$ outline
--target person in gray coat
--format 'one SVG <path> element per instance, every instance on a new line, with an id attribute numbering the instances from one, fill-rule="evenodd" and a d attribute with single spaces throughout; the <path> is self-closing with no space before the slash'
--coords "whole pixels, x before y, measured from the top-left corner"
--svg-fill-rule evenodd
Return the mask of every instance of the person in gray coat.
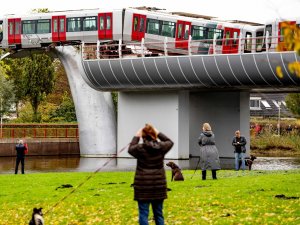
<path id="1" fill-rule="evenodd" d="M 167 184 L 164 166 L 164 158 L 167 153 L 172 147 L 173 143 L 167 136 L 160 132 L 150 124 L 146 124 L 144 128 L 140 129 L 133 138 L 129 146 L 128 153 L 137 159 L 137 164 L 133 186 L 134 188 L 134 200 L 138 201 L 139 215 L 139 225 L 148 225 L 149 206 L 152 205 L 152 208 L 156 225 L 164 225 L 163 208 L 163 202 L 167 197 Z M 142 138 L 144 142 L 139 143 L 140 138 Z"/>
<path id="2" fill-rule="evenodd" d="M 212 173 L 212 177 L 213 179 L 217 179 L 216 171 L 221 169 L 218 150 L 215 144 L 215 138 L 214 134 L 211 129 L 211 127 L 208 123 L 204 123 L 202 128 L 203 130 L 198 140 L 198 144 L 200 145 L 200 165 L 202 172 L 202 180 L 206 180 L 206 171 L 207 169 L 211 169 Z"/>

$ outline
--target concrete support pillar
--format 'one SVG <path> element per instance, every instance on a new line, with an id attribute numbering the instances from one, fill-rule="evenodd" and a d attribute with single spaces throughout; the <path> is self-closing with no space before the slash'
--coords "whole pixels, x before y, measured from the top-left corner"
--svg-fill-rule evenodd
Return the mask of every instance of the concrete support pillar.
<path id="1" fill-rule="evenodd" d="M 173 140 L 175 144 L 170 152 L 165 157 L 169 159 L 188 159 L 189 155 L 189 143 L 188 139 L 189 133 L 189 96 L 188 92 L 183 91 L 181 92 L 123 92 L 119 93 L 118 108 L 118 149 L 121 149 L 128 144 L 136 133 L 136 131 L 145 125 L 145 123 L 151 123 L 160 131 L 164 133 Z M 125 151 L 118 156 L 121 157 L 129 157 L 131 156 Z"/>
<path id="2" fill-rule="evenodd" d="M 80 51 L 72 46 L 56 47 L 55 48 L 67 74 L 72 95 L 75 106 L 79 129 L 80 155 L 86 157 L 106 157 L 116 153 L 116 119 L 115 112 L 110 92 L 103 92 L 97 91 L 88 86 L 85 74 L 82 67 Z"/>
<path id="3" fill-rule="evenodd" d="M 191 156 L 199 156 L 198 138 L 202 129 L 202 124 L 209 121 L 216 136 L 216 142 L 221 158 L 233 158 L 233 146 L 231 145 L 234 132 L 239 129 L 246 138 L 248 142 L 247 147 L 247 151 L 249 154 L 250 139 L 249 124 L 250 120 L 249 99 L 249 92 L 193 92 L 183 91 L 175 92 L 125 92 L 119 93 L 118 134 L 118 149 L 120 149 L 128 144 L 139 128 L 143 127 L 145 123 L 151 123 L 161 131 L 171 138 L 175 143 L 173 148 L 166 156 L 167 159 L 187 159 Z M 118 156 L 123 157 L 130 157 L 127 152 L 123 152 Z"/>

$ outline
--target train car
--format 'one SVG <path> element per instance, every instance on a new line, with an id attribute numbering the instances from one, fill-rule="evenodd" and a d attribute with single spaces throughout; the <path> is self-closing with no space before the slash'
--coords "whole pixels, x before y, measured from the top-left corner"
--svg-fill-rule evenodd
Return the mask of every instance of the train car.
<path id="1" fill-rule="evenodd" d="M 275 51 L 277 44 L 283 42 L 283 38 L 279 37 L 283 31 L 282 26 L 283 20 L 270 21 L 262 27 L 257 24 L 240 21 L 233 21 L 229 22 L 217 20 L 212 17 L 198 15 L 186 13 L 170 13 L 155 9 L 147 8 L 127 8 L 129 9 L 110 10 L 95 9 L 91 10 L 76 10 L 42 13 L 34 13 L 29 15 L 21 16 L 9 15 L 0 20 L 0 48 L 35 48 L 46 47 L 50 45 L 58 45 L 88 43 L 96 44 L 98 40 L 99 42 L 119 43 L 120 39 L 124 44 L 139 43 L 144 40 L 146 48 L 156 50 L 162 52 L 166 50 L 166 46 L 163 42 L 167 42 L 167 54 L 229 54 L 259 52 L 266 50 L 266 42 L 268 42 L 268 50 Z M 300 19 L 290 20 L 290 24 L 300 24 Z M 270 38 L 266 40 L 267 33 L 269 33 Z"/>
<path id="2" fill-rule="evenodd" d="M 173 14 L 157 11 L 134 9 L 126 9 L 124 20 L 123 40 L 126 42 L 140 42 L 143 38 L 147 44 L 147 47 L 163 50 L 164 46 L 163 43 L 167 40 L 168 44 L 167 44 L 169 52 L 178 53 L 186 53 L 188 49 L 189 39 L 191 39 L 191 54 L 211 54 L 215 53 L 224 54 L 229 54 L 238 53 L 239 51 L 248 52 L 254 52 L 255 50 L 252 43 L 255 42 L 255 37 L 258 24 L 251 25 L 240 22 L 231 23 L 215 20 L 211 17 L 183 13 Z M 240 39 L 243 43 L 244 49 L 239 49 L 239 43 Z"/>
<path id="3" fill-rule="evenodd" d="M 89 43 L 95 43 L 98 41 L 117 40 L 122 37 L 122 10 L 107 11 L 99 10 L 74 10 L 74 11 L 39 13 L 35 13 L 28 15 L 22 16 L 8 15 L 0 21 L 0 29 L 1 47 L 4 48 L 38 48 L 48 46 L 51 44 L 57 45 L 66 44 L 71 44 L 84 42 Z"/>

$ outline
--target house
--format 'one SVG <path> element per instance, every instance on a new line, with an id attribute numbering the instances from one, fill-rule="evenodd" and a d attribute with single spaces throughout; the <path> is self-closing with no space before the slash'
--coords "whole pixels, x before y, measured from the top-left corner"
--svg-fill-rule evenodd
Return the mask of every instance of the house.
<path id="1" fill-rule="evenodd" d="M 289 93 L 251 93 L 250 96 L 250 116 L 257 117 L 278 117 L 280 112 L 280 117 L 294 117 L 293 113 L 290 112 L 286 106 L 286 104 L 285 99 L 288 94 Z"/>

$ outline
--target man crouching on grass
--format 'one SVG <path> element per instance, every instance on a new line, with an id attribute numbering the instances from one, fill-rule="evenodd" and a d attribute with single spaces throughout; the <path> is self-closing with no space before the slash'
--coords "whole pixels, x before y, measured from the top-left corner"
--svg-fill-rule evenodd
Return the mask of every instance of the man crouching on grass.
<path id="1" fill-rule="evenodd" d="M 137 164 L 134 181 L 134 200 L 138 201 L 139 215 L 139 225 L 148 225 L 149 206 L 151 203 L 156 225 L 164 225 L 163 208 L 163 202 L 167 197 L 167 190 L 165 170 L 163 161 L 166 154 L 173 146 L 173 142 L 166 136 L 160 132 L 150 124 L 146 124 L 145 127 L 140 129 L 133 138 L 129 146 L 128 153 L 137 159 Z M 143 143 L 139 144 L 139 141 L 142 136 Z"/>

